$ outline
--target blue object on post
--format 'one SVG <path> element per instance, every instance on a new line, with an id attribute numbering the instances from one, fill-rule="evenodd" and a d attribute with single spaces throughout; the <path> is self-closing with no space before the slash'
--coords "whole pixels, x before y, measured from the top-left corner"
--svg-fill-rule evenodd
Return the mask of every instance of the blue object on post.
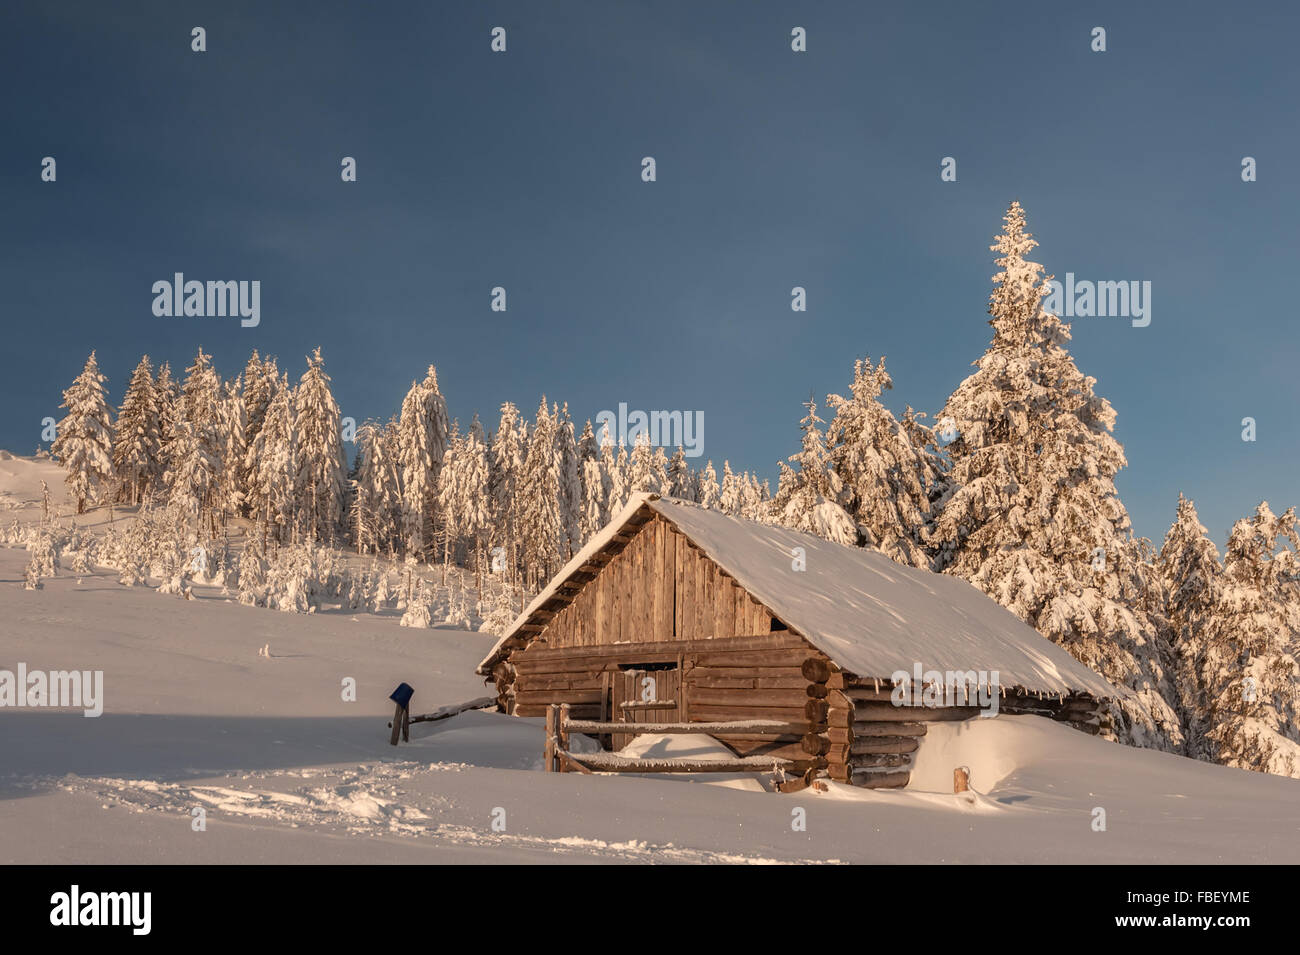
<path id="1" fill-rule="evenodd" d="M 392 700 L 404 709 L 409 709 L 409 704 L 414 692 L 413 688 L 403 681 L 390 696 L 391 701 Z"/>
<path id="2" fill-rule="evenodd" d="M 411 686 L 404 682 L 390 695 L 390 699 L 396 703 L 396 709 L 390 739 L 390 745 L 397 745 L 400 733 L 402 739 L 409 742 L 409 707 L 414 691 Z"/>

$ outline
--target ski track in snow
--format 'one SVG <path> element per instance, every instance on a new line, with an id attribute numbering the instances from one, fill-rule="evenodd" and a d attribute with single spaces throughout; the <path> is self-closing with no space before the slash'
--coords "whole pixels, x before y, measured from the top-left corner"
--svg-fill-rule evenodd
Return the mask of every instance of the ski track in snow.
<path id="1" fill-rule="evenodd" d="M 514 834 L 437 821 L 435 815 L 454 806 L 451 799 L 423 794 L 413 797 L 398 784 L 441 772 L 460 772 L 474 767 L 461 763 L 404 763 L 383 763 L 342 771 L 285 770 L 232 776 L 232 785 L 195 785 L 149 780 L 67 776 L 57 780 L 30 779 L 32 787 L 52 782 L 63 791 L 94 796 L 105 810 L 112 806 L 132 811 L 189 815 L 195 806 L 206 808 L 209 820 L 252 822 L 264 821 L 296 828 L 328 828 L 356 835 L 387 835 L 438 840 L 460 846 L 549 851 L 553 853 L 641 863 L 783 865 L 842 863 L 835 859 L 778 859 L 633 840 L 612 842 L 573 835 L 550 837 Z M 287 779 L 318 780 L 285 792 L 254 785 L 274 779 Z"/>

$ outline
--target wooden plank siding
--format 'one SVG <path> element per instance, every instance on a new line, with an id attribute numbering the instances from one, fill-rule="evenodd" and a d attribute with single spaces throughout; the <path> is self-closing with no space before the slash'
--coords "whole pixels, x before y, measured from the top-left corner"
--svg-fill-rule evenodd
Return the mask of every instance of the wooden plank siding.
<path id="1" fill-rule="evenodd" d="M 770 632 L 773 615 L 667 521 L 656 515 L 644 523 L 605 567 L 547 621 L 535 638 L 552 648 L 630 643 L 720 639 Z"/>

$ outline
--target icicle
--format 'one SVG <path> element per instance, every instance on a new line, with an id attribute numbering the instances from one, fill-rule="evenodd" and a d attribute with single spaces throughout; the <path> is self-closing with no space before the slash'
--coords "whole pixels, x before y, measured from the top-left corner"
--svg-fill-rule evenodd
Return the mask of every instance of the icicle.
<path id="1" fill-rule="evenodd" d="M 873 678 L 873 682 L 874 690 L 878 693 L 880 688 L 879 685 L 879 678 Z"/>

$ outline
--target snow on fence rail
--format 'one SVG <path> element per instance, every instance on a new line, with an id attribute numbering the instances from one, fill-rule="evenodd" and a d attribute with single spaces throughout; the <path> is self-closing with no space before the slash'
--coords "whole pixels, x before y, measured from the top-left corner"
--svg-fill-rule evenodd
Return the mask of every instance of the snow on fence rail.
<path id="1" fill-rule="evenodd" d="M 569 719 L 569 704 L 552 704 L 547 708 L 544 768 L 547 772 L 579 772 L 585 774 L 600 772 L 633 773 L 771 773 L 785 778 L 787 768 L 793 768 L 794 761 L 784 758 L 764 756 L 693 758 L 658 758 L 630 757 L 609 753 L 575 754 L 570 751 L 570 735 L 575 732 L 594 735 L 651 733 L 712 735 L 741 733 L 753 736 L 778 736 L 806 732 L 808 724 L 762 719 L 715 722 L 665 723 L 610 722 Z M 811 782 L 811 773 L 802 773 L 793 783 L 783 782 L 780 787 L 785 791 L 806 786 Z"/>

